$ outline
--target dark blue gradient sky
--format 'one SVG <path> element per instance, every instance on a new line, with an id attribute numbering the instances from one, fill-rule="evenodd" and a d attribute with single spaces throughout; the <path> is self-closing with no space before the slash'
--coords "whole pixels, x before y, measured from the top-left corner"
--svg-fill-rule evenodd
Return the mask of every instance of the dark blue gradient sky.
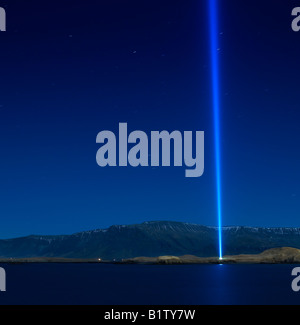
<path id="1" fill-rule="evenodd" d="M 207 2 L 202 0 L 154 0 L 150 1 L 126 0 L 95 1 L 91 0 L 31 1 L 8 0 L 0 2 L 7 12 L 7 32 L 0 34 L 0 64 L 1 68 L 0 91 L 0 212 L 1 218 L 0 239 L 31 234 L 62 234 L 119 224 L 139 223 L 150 220 L 173 220 L 217 226 L 216 208 L 213 127 L 211 100 Z M 220 21 L 220 44 L 222 128 L 223 225 L 276 226 L 299 226 L 300 180 L 300 131 L 299 86 L 300 64 L 300 34 L 291 30 L 291 11 L 297 5 L 296 1 L 249 1 L 221 0 Z M 205 131 L 205 172 L 201 178 L 184 178 L 184 167 L 135 168 L 131 167 L 99 168 L 95 159 L 98 146 L 95 141 L 97 133 L 105 129 L 117 132 L 119 122 L 127 122 L 129 130 L 180 130 Z"/>

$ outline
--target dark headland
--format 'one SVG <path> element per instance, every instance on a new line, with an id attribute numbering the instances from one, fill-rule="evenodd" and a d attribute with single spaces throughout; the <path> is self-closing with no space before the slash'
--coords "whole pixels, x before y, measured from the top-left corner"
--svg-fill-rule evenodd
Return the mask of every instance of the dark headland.
<path id="1" fill-rule="evenodd" d="M 143 257 L 139 257 L 117 260 L 86 259 L 45 257 L 25 258 L 0 258 L 0 263 L 13 263 L 17 264 L 22 263 L 103 263 L 126 264 L 156 264 L 160 265 L 197 264 L 300 264 L 300 249 L 289 247 L 277 248 L 269 249 L 259 254 L 245 254 L 224 256 L 221 260 L 217 257 L 198 257 L 193 255 L 173 256 Z"/>

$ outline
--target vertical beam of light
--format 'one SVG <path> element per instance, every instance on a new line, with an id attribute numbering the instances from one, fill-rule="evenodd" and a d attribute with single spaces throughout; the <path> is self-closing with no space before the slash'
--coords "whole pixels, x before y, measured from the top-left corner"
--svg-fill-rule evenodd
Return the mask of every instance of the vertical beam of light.
<path id="1" fill-rule="evenodd" d="M 218 56 L 219 50 L 218 37 L 219 39 L 218 22 L 218 0 L 208 0 L 209 4 L 209 15 L 210 37 L 210 45 L 211 65 L 212 99 L 213 110 L 214 126 L 214 135 L 215 157 L 216 179 L 217 205 L 218 229 L 219 258 L 222 259 L 222 213 L 221 190 L 221 165 L 220 130 L 220 119 L 219 78 L 219 61 Z"/>

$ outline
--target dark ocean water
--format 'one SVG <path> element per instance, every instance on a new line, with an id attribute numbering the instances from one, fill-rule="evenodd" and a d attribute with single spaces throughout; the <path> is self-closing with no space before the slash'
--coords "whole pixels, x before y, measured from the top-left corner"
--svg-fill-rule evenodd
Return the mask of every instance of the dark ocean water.
<path id="1" fill-rule="evenodd" d="M 56 304 L 71 305 L 76 304 L 129 305 L 207 305 L 228 304 L 232 305 L 243 304 L 300 304 L 300 293 L 293 292 L 291 288 L 292 277 L 291 272 L 296 265 L 145 265 L 82 264 L 25 264 L 11 265 L 3 264 L 7 277 L 7 292 L 0 292 L 0 304 Z"/>

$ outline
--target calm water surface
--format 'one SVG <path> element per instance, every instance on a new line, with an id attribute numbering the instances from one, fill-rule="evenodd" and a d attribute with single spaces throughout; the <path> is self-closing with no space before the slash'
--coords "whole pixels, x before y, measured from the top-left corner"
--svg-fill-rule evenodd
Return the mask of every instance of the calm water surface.
<path id="1" fill-rule="evenodd" d="M 299 265 L 144 265 L 83 264 L 24 264 L 12 265 L 2 264 L 1 267 L 5 268 L 7 276 L 7 292 L 0 292 L 0 304 L 65 304 L 144 305 L 184 305 L 249 304 L 300 304 L 300 293 L 293 292 L 291 288 L 291 282 L 293 278 L 291 274 L 292 269 Z"/>

